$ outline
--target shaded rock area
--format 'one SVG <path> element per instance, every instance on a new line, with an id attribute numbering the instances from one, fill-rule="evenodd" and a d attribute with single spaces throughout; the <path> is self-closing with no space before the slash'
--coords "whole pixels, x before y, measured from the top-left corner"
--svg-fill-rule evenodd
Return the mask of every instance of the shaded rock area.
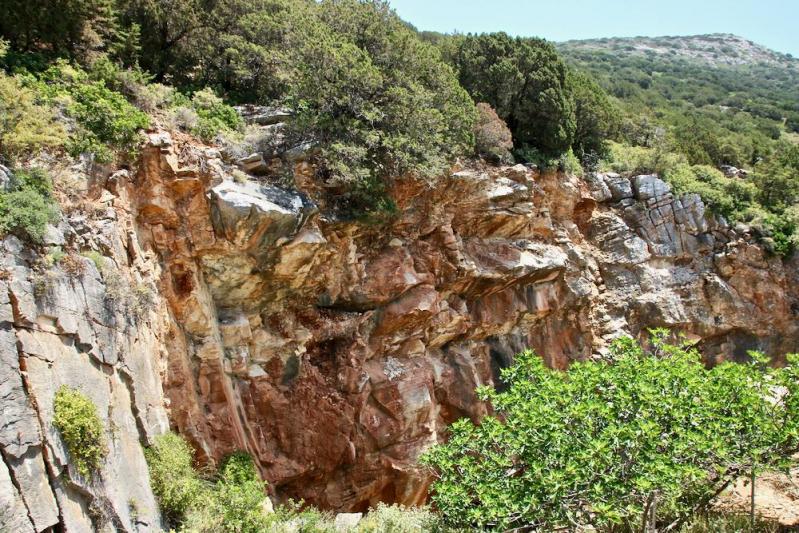
<path id="1" fill-rule="evenodd" d="M 645 339 L 649 327 L 667 327 L 697 342 L 712 363 L 725 357 L 744 359 L 752 348 L 780 357 L 799 348 L 797 260 L 771 256 L 749 235 L 710 213 L 695 194 L 678 197 L 656 176 L 589 175 L 582 179 L 523 167 L 460 166 L 433 185 L 400 177 L 390 187 L 401 214 L 383 222 L 349 220 L 333 215 L 314 185 L 313 168 L 301 158 L 293 160 L 295 189 L 253 175 L 243 183 L 236 162 L 222 160 L 219 151 L 164 132 L 151 133 L 137 168 L 95 180 L 87 193 L 93 208 L 70 212 L 48 232 L 47 242 L 71 250 L 96 251 L 93 260 L 75 254 L 73 264 L 42 268 L 42 255 L 10 236 L 3 241 L 0 259 L 0 406 L 5 414 L 0 429 L 0 507 L 19 531 L 44 531 L 60 522 L 67 531 L 155 531 L 161 526 L 141 448 L 170 426 L 191 441 L 202 463 L 213 464 L 235 449 L 251 452 L 276 502 L 293 498 L 340 512 L 359 513 L 378 502 L 424 503 L 431 477 L 417 462 L 420 453 L 446 437 L 446 425 L 463 416 L 478 420 L 487 410 L 473 392 L 480 385 L 502 386 L 498 376 L 518 352 L 531 346 L 555 368 L 566 368 L 571 361 L 605 356 L 613 340 L 623 334 Z M 100 471 L 89 481 L 74 471 L 52 420 L 53 395 L 61 384 L 81 389 L 96 403 L 108 435 L 109 452 Z M 254 123 L 280 121 L 280 112 L 253 108 Z"/>

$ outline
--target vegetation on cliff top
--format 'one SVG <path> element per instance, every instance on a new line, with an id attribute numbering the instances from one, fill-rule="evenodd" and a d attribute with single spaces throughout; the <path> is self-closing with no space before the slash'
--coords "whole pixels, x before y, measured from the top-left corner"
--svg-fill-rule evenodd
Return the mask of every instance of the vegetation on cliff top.
<path id="1" fill-rule="evenodd" d="M 433 179 L 457 158 L 477 154 L 497 162 L 510 162 L 510 151 L 521 161 L 581 172 L 575 157 L 591 171 L 603 160 L 618 167 L 609 139 L 630 150 L 645 149 L 682 158 L 688 165 L 732 165 L 750 167 L 755 189 L 749 204 L 725 213 L 731 219 L 757 225 L 780 253 L 790 252 L 796 240 L 799 171 L 788 134 L 799 127 L 795 87 L 799 70 L 790 58 L 768 58 L 768 62 L 727 65 L 692 61 L 724 50 L 724 38 L 715 53 L 683 42 L 647 43 L 646 50 L 628 41 L 569 43 L 556 47 L 540 39 L 511 37 L 505 34 L 455 35 L 420 33 L 397 17 L 386 2 L 375 0 L 220 0 L 208 4 L 195 0 L 164 3 L 147 0 L 82 0 L 74 2 L 4 2 L 0 7 L 0 36 L 10 44 L 0 76 L 0 156 L 9 163 L 42 150 L 65 149 L 73 155 L 90 153 L 101 163 L 125 154 L 137 145 L 137 131 L 154 121 L 180 126 L 209 142 L 226 133 L 242 131 L 239 117 L 225 102 L 270 104 L 291 109 L 285 143 L 308 150 L 336 208 L 351 214 L 390 212 L 395 209 L 387 191 L 392 178 L 408 173 Z M 697 192 L 716 187 L 697 173 Z M 503 122 L 510 130 L 513 148 L 498 126 Z"/>

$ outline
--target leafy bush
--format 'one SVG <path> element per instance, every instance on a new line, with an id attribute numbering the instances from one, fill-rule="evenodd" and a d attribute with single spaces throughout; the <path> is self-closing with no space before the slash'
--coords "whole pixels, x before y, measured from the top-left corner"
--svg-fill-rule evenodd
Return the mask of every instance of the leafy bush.
<path id="1" fill-rule="evenodd" d="M 77 390 L 62 385 L 56 393 L 54 403 L 54 415 L 53 424 L 59 431 L 78 472 L 84 476 L 88 476 L 100 467 L 101 462 L 107 451 L 103 425 L 97 413 L 97 408 L 89 397 Z"/>
<path id="2" fill-rule="evenodd" d="M 68 107 L 68 112 L 86 130 L 78 134 L 78 141 L 72 144 L 73 155 L 86 151 L 94 151 L 104 162 L 110 159 L 108 153 L 97 147 L 104 145 L 125 150 L 131 150 L 137 142 L 139 130 L 149 126 L 149 117 L 128 103 L 124 96 L 107 88 L 104 82 L 77 83 L 67 90 L 73 101 Z"/>
<path id="3" fill-rule="evenodd" d="M 476 151 L 480 156 L 497 163 L 509 163 L 513 161 L 511 153 L 513 146 L 512 134 L 505 123 L 491 106 L 485 103 L 477 103 L 478 117 L 474 130 Z"/>
<path id="4" fill-rule="evenodd" d="M 653 352 L 647 352 L 630 339 L 620 339 L 612 347 L 613 362 L 593 361 L 575 362 L 566 373 L 546 368 L 541 358 L 529 351 L 519 355 L 514 365 L 501 373 L 508 390 L 499 393 L 482 386 L 478 391 L 481 397 L 490 401 L 497 415 L 484 418 L 478 426 L 466 419 L 453 423 L 449 442 L 434 448 L 424 459 L 439 473 L 432 489 L 432 501 L 450 523 L 456 526 L 505 529 L 522 526 L 546 530 L 568 527 L 591 526 L 605 531 L 617 526 L 637 530 L 655 500 L 658 528 L 681 524 L 708 505 L 715 493 L 752 468 L 784 467 L 799 447 L 799 358 L 791 357 L 792 365 L 781 369 L 768 368 L 757 353 L 749 364 L 723 363 L 707 371 L 696 349 L 666 345 L 662 331 L 653 338 Z"/>
<path id="5" fill-rule="evenodd" d="M 43 101 L 63 109 L 68 117 L 74 121 L 70 126 L 71 133 L 66 143 L 67 150 L 73 155 L 84 153 L 93 153 L 100 162 L 110 162 L 113 158 L 115 150 L 131 150 L 135 147 L 139 130 L 149 126 L 149 117 L 130 104 L 122 94 L 108 88 L 103 80 L 95 81 L 90 78 L 86 71 L 63 60 L 58 60 L 43 72 L 38 75 L 26 74 L 24 78 L 25 86 L 31 90 Z"/>
<path id="6" fill-rule="evenodd" d="M 612 142 L 608 143 L 609 149 L 606 159 L 600 163 L 600 169 L 604 171 L 611 171 L 628 175 L 633 175 L 649 173 L 656 173 L 663 176 L 679 164 L 687 164 L 686 157 L 672 152 L 665 147 L 660 145 L 656 147 L 634 146 Z"/>
<path id="7" fill-rule="evenodd" d="M 264 531 L 269 523 L 271 517 L 264 511 L 265 489 L 265 483 L 261 480 L 251 457 L 247 453 L 239 452 L 226 458 L 220 469 L 219 478 L 216 483 L 210 508 L 214 514 L 218 516 L 221 522 L 219 530 L 234 533 L 258 533 Z"/>
<path id="8" fill-rule="evenodd" d="M 190 509 L 198 502 L 207 489 L 205 485 L 193 467 L 193 450 L 183 438 L 173 433 L 167 433 L 156 438 L 153 445 L 145 450 L 145 457 L 148 465 L 152 490 L 157 498 L 162 512 L 169 521 L 174 524 L 179 523 Z"/>
<path id="9" fill-rule="evenodd" d="M 191 126 L 191 131 L 205 141 L 211 141 L 220 133 L 239 129 L 242 125 L 242 121 L 236 110 L 227 105 L 211 89 L 204 89 L 193 94 L 191 103 L 197 117 L 196 123 Z"/>
<path id="10" fill-rule="evenodd" d="M 28 170 L 20 169 L 16 171 L 7 190 L 0 193 L 0 230 L 4 233 L 12 232 L 37 243 L 42 242 L 47 224 L 57 220 L 58 212 L 51 196 L 52 183 L 48 174 L 40 169 L 35 168 Z"/>
<path id="11" fill-rule="evenodd" d="M 67 135 L 63 125 L 57 122 L 54 111 L 40 100 L 36 92 L 24 86 L 17 77 L 8 76 L 0 71 L 0 158 L 13 160 L 24 154 L 32 154 L 40 150 L 58 148 L 64 145 Z"/>
<path id="12" fill-rule="evenodd" d="M 690 167 L 684 164 L 675 166 L 664 174 L 664 179 L 670 183 L 676 194 L 693 193 L 699 194 L 707 205 L 716 212 L 732 220 L 739 220 L 746 209 L 753 205 L 758 190 L 752 183 L 735 178 L 729 178 L 719 171 L 711 167 L 703 166 L 696 166 Z"/>

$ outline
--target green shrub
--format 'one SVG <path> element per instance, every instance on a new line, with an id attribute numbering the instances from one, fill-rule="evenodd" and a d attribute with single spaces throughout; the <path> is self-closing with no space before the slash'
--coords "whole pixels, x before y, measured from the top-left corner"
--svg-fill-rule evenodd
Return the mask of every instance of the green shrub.
<path id="1" fill-rule="evenodd" d="M 415 508 L 398 505 L 389 505 L 380 502 L 376 508 L 371 509 L 358 525 L 357 533 L 410 533 L 443 531 L 443 525 L 439 517 L 426 508 Z"/>
<path id="2" fill-rule="evenodd" d="M 158 501 L 163 515 L 173 524 L 179 523 L 190 509 L 197 505 L 204 496 L 208 489 L 193 467 L 193 451 L 186 441 L 179 435 L 172 433 L 167 433 L 156 438 L 152 446 L 146 449 L 144 453 L 148 465 L 152 490 Z"/>
<path id="3" fill-rule="evenodd" d="M 73 155 L 84 153 L 93 153 L 100 162 L 111 162 L 116 150 L 132 151 L 138 140 L 138 131 L 149 126 L 149 117 L 129 103 L 121 93 L 109 89 L 104 80 L 96 81 L 84 70 L 63 60 L 58 60 L 42 73 L 36 76 L 28 74 L 25 78 L 25 84 L 45 101 L 65 109 L 67 115 L 75 122 L 66 145 L 67 150 Z"/>
<path id="4" fill-rule="evenodd" d="M 731 220 L 740 220 L 746 209 L 753 205 L 758 190 L 752 183 L 735 178 L 728 178 L 719 171 L 711 167 L 703 166 L 695 166 L 691 167 L 685 164 L 676 166 L 664 173 L 664 178 L 672 187 L 676 194 L 695 193 L 700 195 L 708 207 Z"/>
<path id="5" fill-rule="evenodd" d="M 26 170 L 20 169 L 16 171 L 8 190 L 0 193 L 0 230 L 4 233 L 15 233 L 22 237 L 37 243 L 42 241 L 47 224 L 57 220 L 58 212 L 51 196 L 52 183 L 48 174 L 40 169 L 34 169 Z"/>
<path id="6" fill-rule="evenodd" d="M 67 139 L 67 135 L 63 125 L 57 122 L 54 111 L 47 105 L 42 102 L 35 91 L 23 85 L 18 77 L 12 77 L 0 72 L 0 158 L 14 160 L 24 154 L 31 155 L 38 151 L 46 149 L 55 149 L 63 146 Z"/>
<path id="7" fill-rule="evenodd" d="M 265 530 L 269 523 L 270 517 L 264 510 L 264 501 L 266 497 L 265 485 L 256 469 L 252 459 L 247 453 L 239 452 L 226 458 L 221 467 L 219 476 L 213 495 L 212 508 L 222 521 L 221 531 L 236 533 L 258 533 Z"/>
<path id="8" fill-rule="evenodd" d="M 98 415 L 96 406 L 89 397 L 77 390 L 62 385 L 56 393 L 54 403 L 54 415 L 53 424 L 60 432 L 63 440 L 78 472 L 84 476 L 88 476 L 101 466 L 101 462 L 107 451 L 103 425 Z"/>
<path id="9" fill-rule="evenodd" d="M 226 458 L 221 465 L 216 481 L 208 491 L 204 492 L 191 507 L 185 517 L 181 530 L 194 533 L 228 532 L 233 533 L 258 533 L 269 530 L 270 525 L 275 521 L 276 516 L 266 512 L 264 505 L 266 497 L 265 484 L 260 478 L 251 457 L 243 452 L 237 452 Z"/>
<path id="10" fill-rule="evenodd" d="M 613 171 L 621 174 L 632 175 L 651 173 L 663 175 L 678 165 L 687 163 L 686 158 L 682 155 L 671 152 L 664 146 L 653 148 L 641 146 L 633 146 L 612 142 L 608 143 L 609 150 L 607 158 L 600 163 L 600 169 L 604 171 Z"/>
<path id="11" fill-rule="evenodd" d="M 107 161 L 109 155 L 96 147 L 104 145 L 129 151 L 138 143 L 138 131 L 149 126 L 149 117 L 129 104 L 124 96 L 107 88 L 104 82 L 78 83 L 68 90 L 73 102 L 68 107 L 68 111 L 85 130 L 78 135 L 78 142 L 72 144 L 72 151 L 76 155 L 82 151 L 93 151 Z"/>
<path id="12" fill-rule="evenodd" d="M 612 362 L 598 361 L 574 362 L 566 373 L 546 368 L 542 359 L 529 351 L 519 355 L 514 365 L 501 373 L 508 388 L 502 393 L 483 387 L 478 390 L 480 397 L 490 400 L 496 414 L 483 419 L 478 426 L 466 418 L 451 425 L 449 442 L 434 448 L 423 460 L 435 467 L 438 477 L 432 488 L 432 502 L 453 526 L 504 529 L 523 526 L 541 530 L 587 525 L 603 531 L 640 528 L 649 503 L 657 498 L 657 527 L 678 526 L 698 512 L 706 509 L 715 492 L 753 468 L 785 468 L 799 447 L 799 357 L 791 357 L 791 365 L 780 370 L 767 367 L 758 353 L 750 363 L 723 363 L 708 371 L 696 349 L 665 344 L 663 332 L 657 332 L 649 353 L 630 339 L 621 339 L 612 346 Z"/>
<path id="13" fill-rule="evenodd" d="M 204 89 L 193 94 L 191 102 L 193 108 L 197 115 L 197 121 L 191 128 L 192 133 L 207 141 L 211 141 L 220 133 L 242 128 L 242 121 L 236 110 L 229 106 L 210 89 Z"/>

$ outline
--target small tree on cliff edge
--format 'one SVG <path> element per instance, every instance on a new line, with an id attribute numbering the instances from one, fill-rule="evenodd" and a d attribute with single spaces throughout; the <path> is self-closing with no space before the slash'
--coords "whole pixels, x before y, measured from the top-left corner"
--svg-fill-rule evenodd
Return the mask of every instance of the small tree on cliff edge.
<path id="1" fill-rule="evenodd" d="M 591 361 L 574 363 L 567 373 L 546 369 L 540 357 L 528 351 L 519 355 L 515 364 L 502 373 L 510 388 L 501 393 L 481 387 L 479 394 L 491 402 L 497 414 L 476 425 L 465 419 L 452 424 L 450 441 L 433 449 L 423 459 L 435 468 L 438 477 L 432 488 L 432 500 L 453 526 L 506 529 L 523 526 L 544 530 L 589 525 L 604 531 L 641 529 L 645 516 L 657 515 L 658 528 L 674 529 L 704 507 L 728 484 L 755 465 L 761 468 L 786 467 L 799 444 L 799 359 L 790 356 L 791 365 L 781 369 L 769 368 L 757 353 L 750 364 L 723 363 L 707 371 L 695 349 L 667 345 L 661 332 L 655 336 L 653 353 L 647 353 L 631 339 L 621 339 L 612 347 L 613 363 Z"/>

